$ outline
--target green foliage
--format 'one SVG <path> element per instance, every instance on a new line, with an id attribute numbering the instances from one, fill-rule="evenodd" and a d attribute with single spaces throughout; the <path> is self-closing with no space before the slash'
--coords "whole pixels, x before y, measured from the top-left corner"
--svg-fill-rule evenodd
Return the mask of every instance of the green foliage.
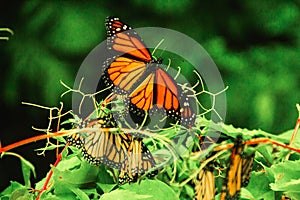
<path id="1" fill-rule="evenodd" d="M 118 189 L 108 193 L 104 194 L 100 199 L 106 200 L 115 199 L 125 200 L 126 199 L 132 199 L 136 200 L 141 199 L 147 199 L 156 200 L 165 198 L 167 196 L 171 199 L 178 199 L 176 195 L 172 189 L 166 184 L 160 181 L 156 180 L 146 180 L 141 182 L 141 184 L 124 185 Z"/>
<path id="2" fill-rule="evenodd" d="M 19 183 L 12 181 L 11 180 L 11 185 L 3 191 L 1 192 L 0 196 L 2 200 L 18 199 L 20 200 L 33 199 L 34 195 L 29 192 L 27 187 L 26 187 Z"/>
<path id="3" fill-rule="evenodd" d="M 291 198 L 292 199 L 299 199 L 300 197 L 300 190 L 299 192 L 300 184 L 300 178 L 299 174 L 300 166 L 300 160 L 295 160 L 297 161 L 287 161 L 283 163 L 280 163 L 274 166 L 273 166 L 267 170 L 267 173 L 271 173 L 274 174 L 275 182 L 270 184 L 271 189 L 275 191 L 285 191 L 285 195 Z M 285 173 L 285 171 L 289 171 L 291 173 Z"/>
<path id="4" fill-rule="evenodd" d="M 222 124 L 222 134 L 223 142 L 218 144 L 213 145 L 206 149 L 201 151 L 195 151 L 198 147 L 191 149 L 173 164 L 164 166 L 164 170 L 161 169 L 156 179 L 152 180 L 142 178 L 140 183 L 128 184 L 119 187 L 112 176 L 118 171 L 108 169 L 104 165 L 96 166 L 91 165 L 82 159 L 80 150 L 74 147 L 69 147 L 62 155 L 62 160 L 57 167 L 52 167 L 53 175 L 50 181 L 50 187 L 41 195 L 41 199 L 106 199 L 162 199 L 167 196 L 173 199 L 191 199 L 194 195 L 195 179 L 201 168 L 207 163 L 206 159 L 208 158 L 217 163 L 215 172 L 217 193 L 220 192 L 223 184 L 229 162 L 230 150 L 221 151 L 216 154 L 211 153 L 216 146 L 231 143 L 238 135 L 242 134 L 245 141 L 246 140 L 259 137 L 272 137 L 274 140 L 287 143 L 291 136 L 292 130 L 275 136 L 269 133 L 259 130 L 251 130 L 235 128 L 231 125 Z M 257 146 L 246 146 L 244 156 L 249 155 L 255 152 L 255 161 L 249 185 L 241 190 L 241 199 L 278 199 L 283 194 L 288 197 L 298 199 L 299 197 L 300 179 L 299 174 L 300 164 L 299 155 L 294 153 L 290 156 L 290 160 L 286 160 L 286 156 L 291 152 L 287 150 L 267 144 L 262 143 Z M 34 195 L 28 191 L 29 186 L 28 181 L 30 178 L 30 171 L 34 171 L 34 167 L 27 161 L 22 159 L 22 168 L 26 186 L 11 181 L 11 185 L 0 194 L 1 199 L 8 199 L 17 196 L 31 199 Z M 198 126 L 194 129 L 201 127 L 201 135 L 204 136 L 214 129 L 219 129 L 219 126 L 203 118 L 199 118 Z M 45 183 L 46 177 L 35 185 L 35 189 L 40 190 Z M 149 146 L 155 158 L 155 149 L 162 144 L 157 143 L 155 148 Z M 165 136 L 169 131 L 161 131 L 160 134 Z M 47 147 L 41 150 L 52 150 L 52 148 Z M 170 138 L 174 137 L 174 133 L 170 133 Z M 295 141 L 300 141 L 299 134 Z M 151 141 L 146 143 L 151 146 Z M 295 143 L 296 146 L 300 145 Z"/>

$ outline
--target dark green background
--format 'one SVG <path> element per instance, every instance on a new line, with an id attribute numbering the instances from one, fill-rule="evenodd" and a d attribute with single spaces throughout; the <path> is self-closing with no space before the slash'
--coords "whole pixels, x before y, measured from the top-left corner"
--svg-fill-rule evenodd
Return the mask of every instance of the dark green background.
<path id="1" fill-rule="evenodd" d="M 217 1 L 213 4 L 207 2 L 193 1 L 166 1 L 162 0 L 150 1 L 134 0 L 126 2 L 110 1 L 92 1 L 88 2 L 66 1 L 53 1 L 49 2 L 38 0 L 23 2 L 1 2 L 0 27 L 10 27 L 15 33 L 8 41 L 0 41 L 1 71 L 0 81 L 1 103 L 1 112 L 2 118 L 0 132 L 0 139 L 3 146 L 37 134 L 31 127 L 46 128 L 48 123 L 48 111 L 20 104 L 22 101 L 34 103 L 51 107 L 58 106 L 60 101 L 64 102 L 66 111 L 71 108 L 71 99 L 70 95 L 61 99 L 60 95 L 66 90 L 58 81 L 62 80 L 69 85 L 72 85 L 79 67 L 85 57 L 92 49 L 106 38 L 104 23 L 106 16 L 117 16 L 134 27 L 147 27 L 152 26 L 169 28 L 183 33 L 194 39 L 205 48 L 217 65 L 223 77 L 225 85 L 229 86 L 227 93 L 227 114 L 226 123 L 239 127 L 254 129 L 261 129 L 275 134 L 293 128 L 297 117 L 296 105 L 300 99 L 300 53 L 300 9 L 300 1 Z M 54 162 L 54 153 L 47 153 L 45 157 L 39 156 L 34 152 L 35 148 L 44 146 L 45 142 L 33 144 L 13 150 L 33 162 L 36 167 L 39 180 L 49 169 L 49 165 Z M 17 158 L 7 157 L 0 159 L 0 190 L 9 184 L 8 180 L 21 180 L 20 164 Z M 9 34 L 1 33 L 2 37 Z"/>

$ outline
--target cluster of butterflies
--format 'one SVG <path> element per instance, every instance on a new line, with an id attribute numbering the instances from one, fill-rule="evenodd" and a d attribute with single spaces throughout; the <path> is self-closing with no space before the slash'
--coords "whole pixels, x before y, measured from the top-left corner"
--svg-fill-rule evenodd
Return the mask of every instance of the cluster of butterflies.
<path id="1" fill-rule="evenodd" d="M 127 111 L 134 113 L 140 116 L 145 116 L 145 112 L 158 112 L 165 111 L 168 117 L 188 128 L 194 125 L 196 115 L 190 104 L 190 99 L 182 90 L 173 78 L 160 65 L 163 59 L 154 59 L 142 40 L 132 28 L 115 17 L 109 17 L 106 19 L 107 39 L 107 49 L 114 55 L 106 60 L 103 65 L 104 74 L 103 79 L 107 87 L 111 88 L 112 94 L 126 99 Z M 149 150 L 143 142 L 143 137 L 139 137 L 138 134 L 133 134 L 125 133 L 114 118 L 112 112 L 101 108 L 96 118 L 88 118 L 76 126 L 87 130 L 69 136 L 68 142 L 81 150 L 85 159 L 92 164 L 96 165 L 102 164 L 120 171 L 119 176 L 119 184 L 134 182 L 142 175 L 146 173 L 148 177 L 152 177 L 157 174 L 156 163 L 152 155 Z M 221 200 L 230 199 L 238 199 L 240 188 L 246 186 L 249 180 L 253 158 L 242 158 L 243 147 L 241 139 L 238 139 L 234 147 L 230 159 L 230 164 L 225 183 L 221 195 Z M 212 166 L 208 166 L 199 172 L 198 180 L 195 181 L 195 198 L 199 200 L 214 199 L 215 194 L 214 175 Z"/>
<path id="2" fill-rule="evenodd" d="M 229 159 L 229 164 L 226 177 L 223 183 L 222 190 L 220 194 L 220 200 L 236 200 L 240 199 L 240 191 L 242 187 L 246 187 L 249 182 L 253 164 L 254 160 L 254 153 L 246 156 L 244 153 L 244 146 L 241 135 L 237 136 L 237 137 Z M 199 172 L 198 177 L 194 180 L 195 184 L 195 200 L 210 200 L 215 199 L 216 191 L 214 169 L 214 165 L 211 161 Z"/>
<path id="3" fill-rule="evenodd" d="M 104 62 L 102 70 L 105 74 L 101 75 L 106 86 L 111 89 L 111 93 L 115 97 L 121 96 L 125 101 L 125 113 L 132 113 L 144 117 L 147 112 L 152 113 L 166 113 L 167 117 L 172 119 L 184 126 L 191 127 L 195 121 L 196 115 L 190 104 L 190 99 L 182 90 L 174 79 L 160 66 L 162 59 L 154 59 L 150 52 L 136 32 L 128 25 L 122 22 L 117 17 L 107 17 L 106 21 L 107 39 L 107 50 L 113 55 Z M 100 163 L 112 168 L 120 170 L 119 180 L 119 184 L 123 184 L 127 182 L 135 182 L 142 174 L 147 173 L 151 177 L 158 172 L 154 169 L 156 164 L 152 155 L 142 140 L 143 138 L 133 134 L 124 133 L 115 120 L 111 112 L 104 112 L 106 113 L 93 120 L 87 118 L 78 126 L 82 128 L 90 128 L 95 131 L 83 132 L 77 133 L 68 138 L 69 143 L 79 148 L 83 153 L 83 157 L 89 162 L 96 165 Z"/>
<path id="4" fill-rule="evenodd" d="M 114 169 L 120 170 L 119 179 L 119 184 L 131 183 L 137 181 L 138 177 L 145 173 L 151 178 L 157 174 L 157 170 L 154 170 L 155 164 L 155 160 L 150 152 L 143 142 L 141 137 L 136 137 L 133 135 L 126 133 L 119 128 L 117 123 L 112 116 L 112 113 L 108 110 L 100 108 L 97 112 L 97 117 L 89 117 L 77 124 L 78 129 L 88 129 L 86 130 L 72 135 L 67 139 L 69 143 L 82 151 L 83 158 L 93 165 L 103 164 Z"/>

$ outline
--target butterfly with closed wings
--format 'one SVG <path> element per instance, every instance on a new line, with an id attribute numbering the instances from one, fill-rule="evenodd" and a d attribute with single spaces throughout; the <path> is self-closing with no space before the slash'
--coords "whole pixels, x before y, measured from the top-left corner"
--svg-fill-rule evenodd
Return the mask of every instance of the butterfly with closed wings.
<path id="1" fill-rule="evenodd" d="M 137 178 L 146 173 L 148 177 L 152 177 L 156 175 L 157 171 L 153 171 L 156 164 L 152 155 L 142 140 L 134 137 L 130 134 L 124 133 L 117 125 L 113 118 L 111 113 L 107 113 L 104 117 L 93 119 L 84 120 L 80 128 L 85 128 L 86 130 L 72 135 L 68 138 L 68 142 L 82 151 L 83 156 L 85 160 L 94 165 L 103 164 L 107 166 L 121 171 L 119 178 L 119 184 L 123 184 L 127 182 L 135 182 Z M 151 169 L 152 172 L 148 173 Z"/>
<path id="2" fill-rule="evenodd" d="M 227 175 L 226 180 L 223 185 L 222 190 L 220 197 L 220 200 L 238 200 L 240 197 L 240 193 L 241 187 L 245 187 L 248 185 L 250 178 L 252 167 L 254 160 L 254 153 L 250 156 L 244 157 L 243 153 L 244 149 L 244 145 L 243 143 L 242 136 L 238 135 L 235 142 L 230 158 L 230 163 L 229 168 L 227 172 Z"/>

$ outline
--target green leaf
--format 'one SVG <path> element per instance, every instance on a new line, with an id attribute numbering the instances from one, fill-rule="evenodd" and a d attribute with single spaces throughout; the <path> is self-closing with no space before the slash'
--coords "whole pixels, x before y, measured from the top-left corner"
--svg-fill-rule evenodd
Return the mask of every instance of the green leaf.
<path id="1" fill-rule="evenodd" d="M 85 189 L 82 189 L 83 192 L 89 196 L 89 199 L 96 200 L 98 200 L 99 199 L 101 195 L 99 194 L 98 193 L 96 188 L 89 188 Z"/>
<path id="2" fill-rule="evenodd" d="M 36 176 L 34 164 L 33 166 L 31 163 L 21 156 L 15 153 L 10 152 L 6 152 L 3 154 L 1 155 L 11 155 L 19 158 L 21 162 L 21 167 L 24 180 L 25 184 L 25 186 L 30 187 L 31 187 L 30 178 L 32 172 L 35 178 Z"/>
<path id="3" fill-rule="evenodd" d="M 246 189 L 245 188 L 241 188 L 241 199 L 245 200 L 248 199 L 246 200 L 250 200 L 254 199 L 254 198 L 250 192 Z"/>
<path id="4" fill-rule="evenodd" d="M 300 190 L 299 192 L 300 184 L 300 160 L 296 160 L 298 161 L 287 161 L 272 166 L 270 169 L 274 174 L 275 180 L 275 182 L 270 184 L 271 189 L 275 191 L 284 191 L 285 194 L 293 199 L 300 199 Z"/>
<path id="5" fill-rule="evenodd" d="M 271 184 L 271 188 L 274 190 L 278 191 L 283 189 L 287 189 L 285 185 L 289 185 L 289 182 L 292 181 L 299 180 L 300 178 L 300 161 L 298 160 L 296 161 L 286 161 L 272 166 L 270 169 L 274 174 L 275 179 L 275 183 Z"/>
<path id="6" fill-rule="evenodd" d="M 273 191 L 271 191 L 269 185 L 270 181 L 268 175 L 269 177 L 269 174 L 261 172 L 252 172 L 251 174 L 251 178 L 249 184 L 246 188 L 249 193 L 254 197 L 257 199 L 274 199 L 274 195 L 275 195 Z M 272 198 L 269 197 L 272 196 Z"/>
<path id="7" fill-rule="evenodd" d="M 90 164 L 85 161 L 79 161 L 78 158 L 74 157 L 69 160 L 65 161 L 63 161 L 55 168 L 53 168 L 54 176 L 53 178 L 57 181 L 62 182 L 66 182 L 72 184 L 81 184 L 95 182 L 97 178 L 98 173 L 99 173 L 100 169 L 99 167 L 90 165 Z M 78 167 L 74 168 L 74 166 L 75 165 Z"/>
<path id="8" fill-rule="evenodd" d="M 120 188 L 111 192 L 103 194 L 100 199 L 103 200 L 120 199 L 118 200 L 132 199 L 130 200 L 147 199 L 152 200 L 161 199 L 165 199 L 166 196 L 168 196 L 168 199 L 178 199 L 178 198 L 175 193 L 169 186 L 162 182 L 157 180 L 151 180 L 145 179 L 147 180 L 143 180 L 140 184 L 136 183 L 128 185 L 128 184 L 123 186 Z"/>
<path id="9" fill-rule="evenodd" d="M 272 152 L 272 148 L 270 146 L 264 145 L 259 145 L 257 148 L 257 153 L 255 159 L 258 161 L 256 162 L 261 162 L 263 164 L 267 166 L 269 166 L 273 163 Z"/>
<path id="10" fill-rule="evenodd" d="M 59 200 L 62 198 L 60 198 L 56 195 L 54 195 L 49 192 L 43 192 L 41 196 L 40 197 L 41 200 Z"/>
<path id="11" fill-rule="evenodd" d="M 31 200 L 35 197 L 34 196 L 33 194 L 29 192 L 28 187 L 26 187 L 17 182 L 11 181 L 11 183 L 9 187 L 5 189 L 1 194 L 0 192 L 0 199 L 3 200 Z"/>
<path id="12" fill-rule="evenodd" d="M 88 199 L 88 194 L 98 195 L 96 190 L 86 190 L 88 185 L 96 182 L 98 175 L 99 171 L 101 171 L 99 167 L 91 165 L 85 161 L 81 161 L 77 156 L 63 156 L 63 160 L 59 163 L 57 167 L 52 168 L 53 172 L 52 183 L 53 194 L 62 199 L 74 199 L 76 196 L 81 199 Z M 41 180 L 36 186 L 37 189 L 41 189 L 46 179 Z M 48 172 L 47 176 L 50 174 Z"/>
<path id="13" fill-rule="evenodd" d="M 112 189 L 116 187 L 117 184 L 113 184 L 101 183 L 96 183 L 99 188 L 105 193 L 107 193 L 111 191 L 112 191 Z"/>
<path id="14" fill-rule="evenodd" d="M 97 181 L 96 183 L 99 188 L 105 193 L 109 192 L 118 185 L 116 184 L 113 176 L 111 171 L 110 170 L 100 170 L 98 174 Z M 117 175 L 118 171 L 119 170 L 115 170 L 114 173 L 116 172 Z M 103 168 L 105 169 L 107 168 L 102 165 Z"/>
<path id="15" fill-rule="evenodd" d="M 136 194 L 135 192 L 128 190 L 124 190 L 118 189 L 120 190 L 115 190 L 109 193 L 106 193 L 101 196 L 100 200 L 116 200 L 114 199 L 122 200 L 126 200 L 130 199 L 132 200 L 147 199 L 151 199 L 151 195 Z"/>
<path id="16" fill-rule="evenodd" d="M 20 189 L 13 192 L 10 197 L 10 200 L 32 200 L 34 197 L 35 196 L 31 193 L 29 193 L 28 189 L 27 189 L 23 188 L 25 189 Z"/>
<path id="17" fill-rule="evenodd" d="M 121 187 L 121 189 L 129 190 L 139 195 L 145 195 L 149 197 L 149 199 L 153 200 L 160 199 L 164 199 L 167 195 L 169 199 L 178 199 L 173 189 L 169 186 L 163 182 L 156 180 L 145 179 L 139 184 L 137 183 L 129 185 L 128 184 Z"/>
<path id="18" fill-rule="evenodd" d="M 291 137 L 294 130 L 294 129 L 286 131 L 284 133 L 280 134 L 280 137 L 285 138 L 288 140 L 290 140 Z M 294 147 L 299 148 L 300 146 L 300 134 L 296 134 L 296 136 L 292 145 Z"/>
<path id="19" fill-rule="evenodd" d="M 0 197 L 9 197 L 13 192 L 17 190 L 26 188 L 26 187 L 19 183 L 14 181 L 11 181 L 10 184 L 10 186 L 9 186 L 4 190 L 0 193 Z"/>
<path id="20" fill-rule="evenodd" d="M 81 200 L 90 200 L 89 196 L 84 192 L 80 189 L 78 188 L 71 188 L 71 190 L 75 195 L 76 193 L 77 198 L 79 198 Z"/>
<path id="21" fill-rule="evenodd" d="M 195 195 L 194 188 L 187 184 L 185 185 L 184 186 L 184 187 L 186 195 L 190 197 L 191 200 L 194 196 Z"/>
<path id="22" fill-rule="evenodd" d="M 35 178 L 36 176 L 35 169 L 34 165 L 33 165 L 28 161 L 24 159 L 21 159 L 21 164 L 22 170 L 24 181 L 26 186 L 29 187 L 31 186 L 30 179 L 31 171 L 33 174 Z"/>
<path id="23" fill-rule="evenodd" d="M 64 143 L 58 146 L 61 147 L 65 145 L 66 143 L 66 141 L 64 137 L 58 136 L 60 137 L 54 137 L 54 139 L 59 140 L 57 141 Z"/>

